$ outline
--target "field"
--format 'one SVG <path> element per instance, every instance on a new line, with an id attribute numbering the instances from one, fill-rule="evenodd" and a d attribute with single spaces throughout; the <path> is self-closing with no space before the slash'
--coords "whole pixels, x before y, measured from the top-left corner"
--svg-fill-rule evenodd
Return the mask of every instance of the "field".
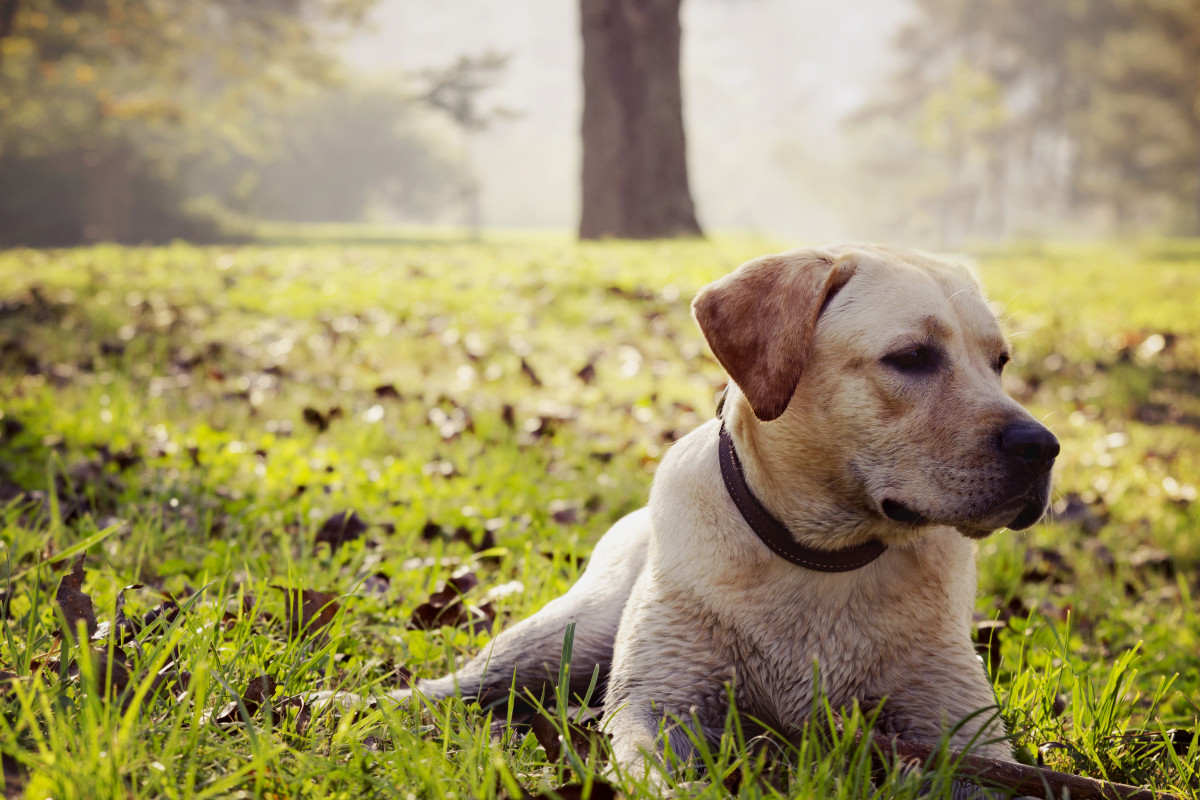
<path id="1" fill-rule="evenodd" d="M 779 243 L 724 238 L 705 243 L 595 244 L 517 238 L 478 244 L 319 244 L 200 249 L 187 246 L 0 252 L 0 526 L 3 550 L 0 741 L 7 797 L 66 798 L 518 797 L 572 784 L 612 780 L 637 796 L 637 780 L 605 776 L 604 737 L 576 725 L 576 748 L 560 748 L 552 727 L 587 712 L 564 704 L 548 718 L 519 704 L 446 703 L 334 713 L 306 701 L 318 689 L 380 694 L 416 676 L 434 676 L 570 586 L 608 524 L 644 503 L 656 464 L 672 441 L 710 417 L 724 377 L 692 323 L 687 305 L 696 288 Z M 1053 518 L 1021 534 L 1003 531 L 980 544 L 979 643 L 1023 761 L 1200 798 L 1200 500 L 1200 242 L 1145 242 L 1116 245 L 1034 245 L 978 252 L 979 271 L 1014 341 L 1008 388 L 1061 438 Z M 836 797 L 944 795 L 947 764 L 922 776 L 872 772 L 847 726 L 771 752 L 738 739 L 736 723 L 704 775 L 681 773 L 681 796 Z"/>

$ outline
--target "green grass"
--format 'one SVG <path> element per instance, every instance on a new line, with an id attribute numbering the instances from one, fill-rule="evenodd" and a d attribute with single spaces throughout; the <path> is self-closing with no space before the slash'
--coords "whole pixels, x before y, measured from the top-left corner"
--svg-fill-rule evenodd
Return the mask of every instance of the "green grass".
<path id="1" fill-rule="evenodd" d="M 455 573 L 472 572 L 479 582 L 465 593 L 469 621 L 495 614 L 495 630 L 565 591 L 607 525 L 644 502 L 655 467 L 670 442 L 708 418 L 724 378 L 689 319 L 688 302 L 697 287 L 777 245 L 758 241 L 576 245 L 558 239 L 510 237 L 481 244 L 310 244 L 294 247 L 84 249 L 0 252 L 0 521 L 6 609 L 0 668 L 6 671 L 0 744 L 9 795 L 32 797 L 485 797 L 602 778 L 604 754 L 550 757 L 526 724 L 529 715 L 505 704 L 486 709 L 459 701 L 339 715 L 315 712 L 302 699 L 316 688 L 378 693 L 403 683 L 402 667 L 419 676 L 438 675 L 488 641 L 484 625 L 412 629 L 413 611 Z M 989 652 L 996 686 L 1022 758 L 1066 770 L 1200 797 L 1199 746 L 1190 737 L 1200 726 L 1200 503 L 1200 242 L 1014 247 L 983 253 L 978 266 L 1017 347 L 1009 389 L 1063 440 L 1055 489 L 1060 518 L 1019 534 L 1002 532 L 980 545 L 979 620 L 1003 623 Z M 895 770 L 876 776 L 852 733 L 867 722 L 850 713 L 839 732 L 822 723 L 796 745 L 746 742 L 733 715 L 722 747 L 705 751 L 708 782 L 683 772 L 686 796 L 805 797 L 917 796 L 924 779 Z M 89 537 L 82 589 L 111 628 L 87 648 L 73 645 L 54 593 Z M 179 604 L 114 652 L 117 592 L 130 584 L 121 612 L 137 621 L 170 596 Z M 349 509 L 370 525 L 362 536 L 336 549 L 314 542 L 325 520 Z M 303 631 L 288 590 L 327 592 L 336 604 Z M 275 682 L 261 703 L 249 687 L 262 674 Z M 923 778 L 944 794 L 948 766 Z"/>

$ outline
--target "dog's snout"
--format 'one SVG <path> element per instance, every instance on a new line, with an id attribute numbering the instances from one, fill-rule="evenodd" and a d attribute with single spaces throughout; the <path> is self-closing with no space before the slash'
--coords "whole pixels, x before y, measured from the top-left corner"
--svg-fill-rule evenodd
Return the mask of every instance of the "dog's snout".
<path id="1" fill-rule="evenodd" d="M 1017 420 L 1010 423 L 1002 429 L 1000 436 L 1000 445 L 1003 452 L 1019 461 L 1032 471 L 1039 472 L 1049 467 L 1060 452 L 1060 445 L 1055 436 L 1044 426 L 1029 420 Z"/>

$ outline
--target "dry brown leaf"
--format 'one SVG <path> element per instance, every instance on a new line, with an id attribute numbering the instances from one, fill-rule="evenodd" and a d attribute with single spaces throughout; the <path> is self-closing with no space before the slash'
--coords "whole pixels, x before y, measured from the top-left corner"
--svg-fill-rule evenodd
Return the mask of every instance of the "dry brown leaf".
<path id="1" fill-rule="evenodd" d="M 89 638 L 96 631 L 97 625 L 92 599 L 81 590 L 85 574 L 84 566 L 85 554 L 81 554 L 74 563 L 71 572 L 63 576 L 56 593 L 56 599 L 63 613 L 66 623 L 66 635 L 73 639 L 80 621 L 85 623 Z"/>
<path id="2" fill-rule="evenodd" d="M 323 542 L 329 544 L 331 552 L 336 552 L 343 544 L 356 540 L 368 529 L 368 525 L 352 510 L 337 512 L 324 522 L 316 536 L 314 545 L 318 545 Z"/>
<path id="3" fill-rule="evenodd" d="M 311 636 L 329 624 L 335 617 L 340 607 L 337 601 L 337 594 L 308 589 L 296 590 L 272 584 L 272 588 L 282 591 L 285 595 L 289 633 L 294 638 L 298 636 Z"/>

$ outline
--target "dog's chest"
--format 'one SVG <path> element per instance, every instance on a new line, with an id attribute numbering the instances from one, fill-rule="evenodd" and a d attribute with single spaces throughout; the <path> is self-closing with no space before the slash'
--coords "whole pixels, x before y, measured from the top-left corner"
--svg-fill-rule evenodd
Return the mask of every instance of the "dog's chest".
<path id="1" fill-rule="evenodd" d="M 712 639 L 727 644 L 739 709 L 783 730 L 800 727 L 810 718 L 814 697 L 822 693 L 835 708 L 857 701 L 866 708 L 905 685 L 918 665 L 913 656 L 920 643 L 955 638 L 964 613 L 969 614 L 969 598 L 960 603 L 957 588 L 926 581 L 911 583 L 904 574 L 880 569 L 869 576 L 798 575 L 770 570 L 755 584 L 743 586 L 740 592 L 717 593 L 723 599 L 712 606 L 712 619 L 726 629 Z M 712 604 L 715 595 L 707 594 L 705 603 Z"/>
<path id="2" fill-rule="evenodd" d="M 889 681 L 892 651 L 888 620 L 872 620 L 872 610 L 859 598 L 847 598 L 841 604 L 802 591 L 764 602 L 747 601 L 749 606 L 757 606 L 764 624 L 742 624 L 735 638 L 735 652 L 730 654 L 734 663 L 736 694 L 740 709 L 785 728 L 801 725 L 809 716 L 818 685 L 833 706 L 843 706 L 855 699 L 865 703 L 880 697 Z"/>

